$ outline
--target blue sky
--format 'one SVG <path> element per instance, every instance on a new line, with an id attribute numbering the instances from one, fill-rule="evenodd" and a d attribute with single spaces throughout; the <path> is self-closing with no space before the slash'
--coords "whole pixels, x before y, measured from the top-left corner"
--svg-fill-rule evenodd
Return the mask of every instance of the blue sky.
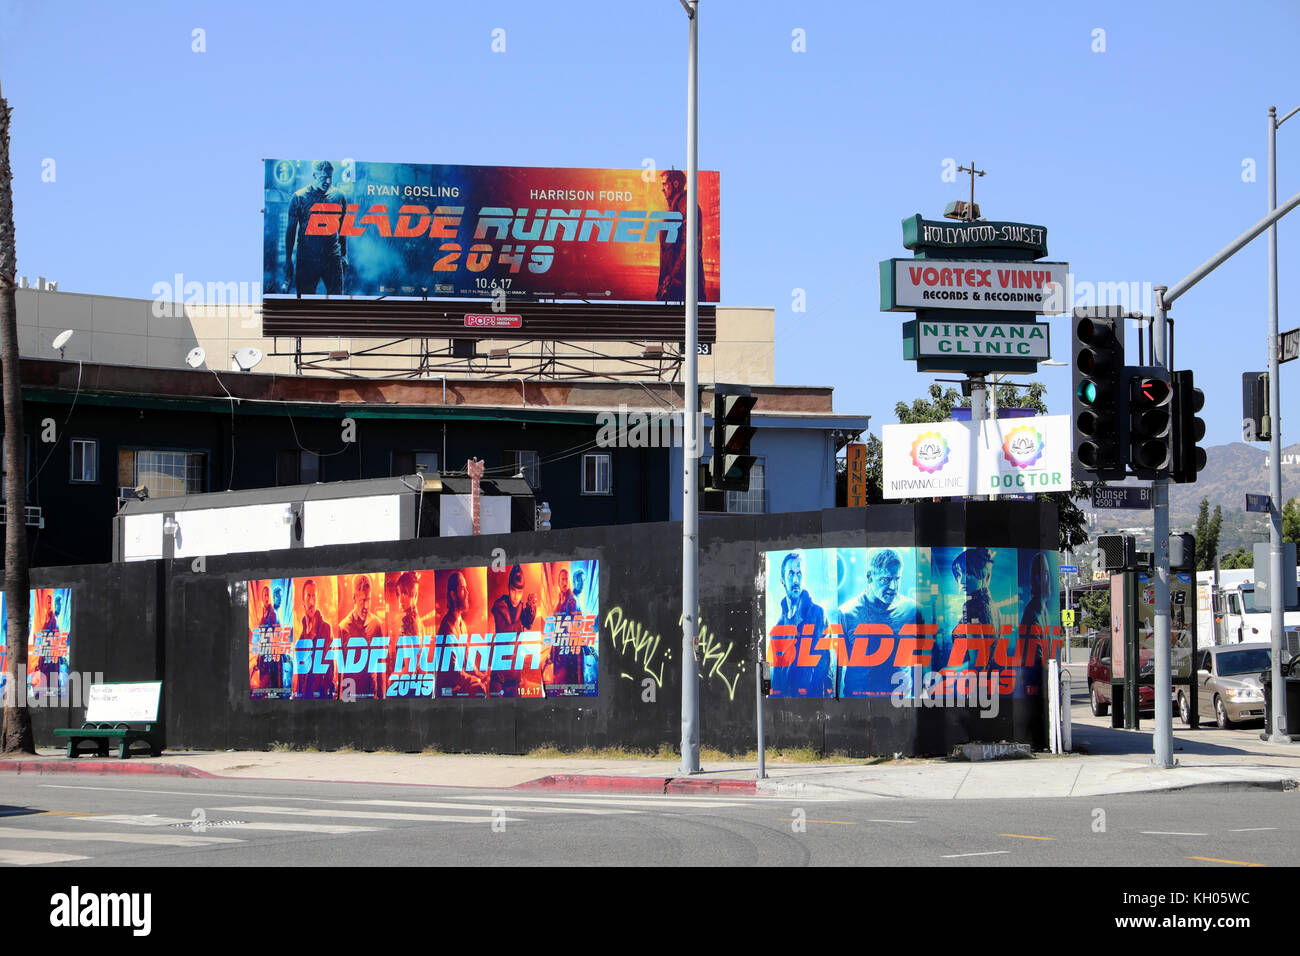
<path id="1" fill-rule="evenodd" d="M 700 57 L 700 166 L 721 171 L 723 302 L 776 307 L 778 383 L 834 385 L 837 411 L 872 414 L 874 432 L 933 379 L 902 359 L 900 324 L 909 314 L 878 312 L 877 261 L 902 255 L 900 220 L 917 212 L 935 218 L 968 187 L 941 179 L 946 158 L 988 170 L 976 190 L 985 217 L 1047 225 L 1050 259 L 1069 261 L 1077 282 L 1172 284 L 1266 213 L 1267 106 L 1300 106 L 1300 5 L 1293 3 L 790 3 L 701 0 Z M 687 20 L 677 0 L 342 4 L 5 2 L 0 2 L 0 81 L 14 111 L 12 138 L 19 274 L 54 276 L 64 290 L 142 297 L 177 272 L 202 282 L 260 280 L 262 158 L 352 157 L 370 161 L 639 168 L 648 156 L 661 168 L 684 164 Z M 1265 366 L 1267 243 L 1263 237 L 1175 304 L 1177 367 L 1192 367 L 1206 396 L 1209 445 L 1240 438 L 1240 373 Z M 1300 213 L 1279 226 L 1281 328 L 1300 326 Z M 1279 198 L 1300 192 L 1299 116 L 1279 132 Z M 1069 412 L 1069 369 L 1044 368 L 1052 412 Z M 1069 361 L 1069 326 L 1053 317 L 1054 356 Z M 1284 395 L 1300 386 L 1299 363 L 1282 367 Z M 505 29 L 506 52 L 491 52 L 496 28 Z M 792 312 L 795 289 L 805 289 L 807 311 Z M 192 52 L 194 29 L 203 29 L 207 52 Z M 1255 182 L 1243 181 L 1243 162 L 1254 159 Z M 802 30 L 807 52 L 792 50 L 794 30 Z M 55 161 L 55 181 L 41 179 L 47 158 Z"/>

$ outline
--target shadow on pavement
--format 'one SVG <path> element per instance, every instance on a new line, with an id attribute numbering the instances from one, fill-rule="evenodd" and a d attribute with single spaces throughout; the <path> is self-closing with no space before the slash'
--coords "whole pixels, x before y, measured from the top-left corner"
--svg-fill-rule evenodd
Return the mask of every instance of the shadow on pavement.
<path id="1" fill-rule="evenodd" d="M 1150 756 L 1153 752 L 1153 740 L 1151 732 L 1143 730 L 1128 730 L 1074 723 L 1071 729 L 1074 747 L 1091 755 L 1139 755 Z M 1174 752 L 1192 755 L 1218 756 L 1235 755 L 1261 755 L 1261 750 L 1235 743 L 1228 744 L 1214 738 L 1225 733 L 1217 728 L 1204 728 L 1194 729 L 1174 727 Z"/>

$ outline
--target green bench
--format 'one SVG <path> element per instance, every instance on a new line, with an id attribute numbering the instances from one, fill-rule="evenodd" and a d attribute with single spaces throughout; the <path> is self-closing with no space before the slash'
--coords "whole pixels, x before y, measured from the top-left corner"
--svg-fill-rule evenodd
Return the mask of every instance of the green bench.
<path id="1" fill-rule="evenodd" d="M 90 685 L 89 689 L 84 722 L 81 728 L 59 728 L 54 731 L 56 738 L 67 738 L 66 757 L 78 758 L 84 745 L 93 745 L 98 756 L 107 756 L 112 742 L 117 741 L 118 758 L 124 759 L 131 757 L 131 745 L 142 742 L 148 745 L 150 756 L 160 756 L 163 748 L 163 728 L 158 718 L 161 689 L 160 681 Z"/>

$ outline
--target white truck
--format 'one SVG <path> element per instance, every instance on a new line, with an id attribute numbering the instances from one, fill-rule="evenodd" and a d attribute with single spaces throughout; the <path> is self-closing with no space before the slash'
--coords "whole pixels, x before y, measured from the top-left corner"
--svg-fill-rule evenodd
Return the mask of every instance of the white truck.
<path id="1" fill-rule="evenodd" d="M 1197 572 L 1197 646 L 1203 648 L 1215 645 L 1254 642 L 1271 642 L 1271 613 L 1258 608 L 1255 601 L 1254 569 L 1220 570 L 1216 589 L 1213 571 Z M 1300 606 L 1284 609 L 1283 622 L 1286 659 L 1300 652 Z"/>

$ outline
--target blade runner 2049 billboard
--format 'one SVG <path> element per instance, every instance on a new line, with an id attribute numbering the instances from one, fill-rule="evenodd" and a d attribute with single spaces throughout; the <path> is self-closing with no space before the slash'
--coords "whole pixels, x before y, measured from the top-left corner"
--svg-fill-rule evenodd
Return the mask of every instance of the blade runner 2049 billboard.
<path id="1" fill-rule="evenodd" d="M 265 159 L 263 290 L 268 294 L 394 296 L 485 296 L 502 289 L 507 296 L 677 302 L 685 301 L 686 177 L 683 171 L 461 166 Z M 699 172 L 700 244 L 695 265 L 701 302 L 719 301 L 719 173 Z"/>
<path id="2" fill-rule="evenodd" d="M 589 560 L 523 564 L 497 568 L 479 567 L 318 575 L 248 581 L 249 685 L 251 699 L 344 700 L 411 698 L 597 696 L 597 619 L 599 612 L 599 562 Z"/>
<path id="3" fill-rule="evenodd" d="M 1005 697 L 1027 697 L 1041 694 L 1043 659 L 1054 655 L 1061 644 L 1058 555 L 1054 551 L 985 547 L 874 548 L 766 551 L 766 628 L 772 697 L 847 698 L 920 697 L 982 691 Z"/>

